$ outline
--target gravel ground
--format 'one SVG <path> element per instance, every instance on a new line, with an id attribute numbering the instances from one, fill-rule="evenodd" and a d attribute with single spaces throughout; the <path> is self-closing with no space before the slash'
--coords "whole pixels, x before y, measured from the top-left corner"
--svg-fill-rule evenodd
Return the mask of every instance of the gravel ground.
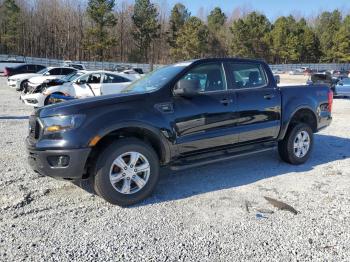
<path id="1" fill-rule="evenodd" d="M 305 85 L 309 77 L 310 76 L 304 75 L 295 75 L 283 74 L 279 74 L 280 78 L 280 86 L 287 85 Z"/>
<path id="2" fill-rule="evenodd" d="M 31 110 L 20 102 L 16 92 L 5 85 L 5 79 L 0 79 L 0 177 L 0 261 L 82 261 L 106 261 L 111 260 L 148 261 L 349 261 L 350 253 L 350 103 L 350 99 L 336 99 L 334 105 L 334 120 L 331 126 L 316 135 L 313 155 L 307 164 L 300 166 L 292 166 L 280 161 L 276 152 L 180 172 L 164 172 L 154 195 L 139 205 L 128 208 L 114 206 L 70 183 L 39 176 L 31 171 L 27 164 L 24 140 L 27 132 L 27 117 Z M 292 212 L 278 210 L 265 200 L 264 196 L 271 197 L 292 205 L 299 212 L 296 216 Z"/>

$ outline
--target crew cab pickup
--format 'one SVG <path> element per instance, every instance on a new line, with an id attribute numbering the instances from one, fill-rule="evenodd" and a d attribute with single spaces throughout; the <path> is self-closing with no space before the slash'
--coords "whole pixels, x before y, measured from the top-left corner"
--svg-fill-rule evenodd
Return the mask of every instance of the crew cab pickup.
<path id="1" fill-rule="evenodd" d="M 265 62 L 245 59 L 224 58 L 226 59 L 203 59 L 173 64 L 154 71 L 133 83 L 120 94 L 103 96 L 71 101 L 47 106 L 36 110 L 29 120 L 29 135 L 26 140 L 30 164 L 34 170 L 47 176 L 78 182 L 84 179 L 90 181 L 96 193 L 110 203 L 125 206 L 139 202 L 151 194 L 157 184 L 161 166 L 177 170 L 199 166 L 277 148 L 281 159 L 291 164 L 303 164 L 310 156 L 314 142 L 313 134 L 330 124 L 333 94 L 329 87 L 315 85 L 311 88 L 304 86 L 278 87 L 269 66 Z"/>

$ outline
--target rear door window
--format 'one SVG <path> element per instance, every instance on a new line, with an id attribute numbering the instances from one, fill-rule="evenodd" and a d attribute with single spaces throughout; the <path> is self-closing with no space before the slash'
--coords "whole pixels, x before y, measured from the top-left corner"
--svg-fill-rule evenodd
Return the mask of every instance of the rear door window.
<path id="1" fill-rule="evenodd" d="M 103 83 L 119 83 L 130 82 L 132 81 L 128 79 L 121 76 L 110 74 L 105 74 L 103 79 Z"/>
<path id="2" fill-rule="evenodd" d="M 267 80 L 266 75 L 264 70 L 260 64 L 248 63 L 228 63 L 228 73 L 230 77 L 231 84 L 231 88 L 235 89 L 252 88 L 263 87 L 267 85 Z"/>

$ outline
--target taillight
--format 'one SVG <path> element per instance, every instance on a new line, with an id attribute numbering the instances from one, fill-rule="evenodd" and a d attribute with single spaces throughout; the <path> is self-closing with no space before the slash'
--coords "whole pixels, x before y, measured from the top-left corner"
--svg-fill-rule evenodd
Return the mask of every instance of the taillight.
<path id="1" fill-rule="evenodd" d="M 4 72 L 4 76 L 8 76 L 9 73 L 7 68 L 5 66 Z"/>
<path id="2" fill-rule="evenodd" d="M 333 98 L 333 94 L 332 90 L 329 90 L 328 93 L 328 111 L 331 112 L 332 110 Z"/>

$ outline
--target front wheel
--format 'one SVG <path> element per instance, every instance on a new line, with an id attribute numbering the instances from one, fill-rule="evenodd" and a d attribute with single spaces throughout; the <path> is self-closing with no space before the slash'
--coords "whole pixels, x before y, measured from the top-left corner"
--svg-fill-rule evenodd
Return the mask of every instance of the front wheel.
<path id="1" fill-rule="evenodd" d="M 159 178 L 159 160 L 156 153 L 152 147 L 146 143 L 138 139 L 132 138 L 124 138 L 113 143 L 109 146 L 98 156 L 93 173 L 93 185 L 96 193 L 110 203 L 122 206 L 128 206 L 139 202 L 149 196 L 155 188 Z"/>
<path id="2" fill-rule="evenodd" d="M 24 94 L 26 94 L 28 91 L 28 82 L 29 81 L 25 80 L 20 83 L 20 87 L 16 89 L 16 91 L 20 91 Z"/>
<path id="3" fill-rule="evenodd" d="M 50 94 L 45 98 L 44 103 L 45 107 L 47 105 L 54 104 L 60 102 L 60 100 L 58 99 L 53 98 L 52 95 L 65 95 L 61 93 L 53 93 L 51 94 Z"/>
<path id="4" fill-rule="evenodd" d="M 313 144 L 313 134 L 312 130 L 308 124 L 302 123 L 298 123 L 300 124 L 293 125 L 288 131 L 284 139 L 278 143 L 278 148 L 279 154 L 282 160 L 291 164 L 298 165 L 302 164 L 306 162 L 310 156 L 312 150 Z"/>
<path id="5" fill-rule="evenodd" d="M 44 103 L 45 107 L 47 105 L 53 104 L 52 100 L 51 95 L 49 95 L 45 98 Z"/>

